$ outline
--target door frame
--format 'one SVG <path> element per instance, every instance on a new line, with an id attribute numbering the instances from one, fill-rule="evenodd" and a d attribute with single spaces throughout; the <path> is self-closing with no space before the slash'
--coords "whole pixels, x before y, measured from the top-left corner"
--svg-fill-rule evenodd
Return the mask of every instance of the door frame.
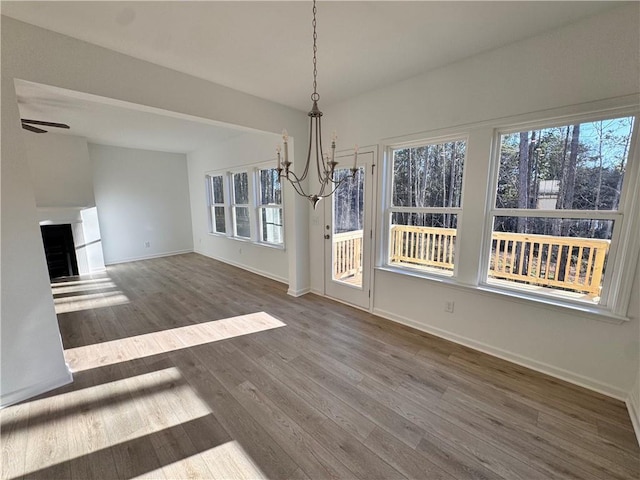
<path id="1" fill-rule="evenodd" d="M 323 295 L 331 299 L 372 313 L 374 306 L 373 298 L 375 271 L 378 206 L 377 202 L 379 161 L 378 156 L 378 144 L 359 147 L 358 155 L 371 154 L 371 163 L 365 168 L 365 192 L 367 188 L 370 190 L 369 223 L 367 227 L 366 211 L 367 207 L 365 204 L 365 215 L 363 229 L 363 242 L 369 242 L 368 254 L 368 270 L 364 268 L 367 262 L 364 256 L 367 249 L 363 248 L 363 278 L 367 276 L 369 282 L 368 289 L 368 306 L 363 306 L 352 303 L 345 299 L 330 295 L 327 288 L 330 281 L 339 286 L 339 283 L 333 281 L 331 270 L 328 266 L 332 261 L 333 238 L 328 241 L 324 240 L 323 253 Z M 329 198 L 323 205 L 322 226 L 322 234 L 326 234 L 325 225 L 332 225 L 332 218 L 333 198 Z M 352 158 L 354 150 L 343 150 L 335 153 L 337 158 Z M 342 286 L 347 289 L 359 287 Z M 365 202 L 368 197 L 365 193 Z"/>

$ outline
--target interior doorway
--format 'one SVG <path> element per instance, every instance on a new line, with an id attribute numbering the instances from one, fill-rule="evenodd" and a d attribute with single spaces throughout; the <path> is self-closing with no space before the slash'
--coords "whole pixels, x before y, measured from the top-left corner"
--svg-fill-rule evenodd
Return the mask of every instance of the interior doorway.
<path id="1" fill-rule="evenodd" d="M 78 275 L 78 267 L 72 230 L 70 223 L 61 225 L 42 225 L 41 230 L 49 274 L 51 279 L 62 277 Z"/>

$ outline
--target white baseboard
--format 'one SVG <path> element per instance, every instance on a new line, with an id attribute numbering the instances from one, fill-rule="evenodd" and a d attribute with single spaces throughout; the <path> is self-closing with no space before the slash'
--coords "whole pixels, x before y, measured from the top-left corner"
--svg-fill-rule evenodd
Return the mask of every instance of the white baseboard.
<path id="1" fill-rule="evenodd" d="M 235 262 L 230 261 L 227 259 L 210 255 L 196 249 L 194 252 L 204 256 L 221 262 L 250 272 L 277 281 L 281 283 L 288 284 L 288 279 L 278 276 L 272 274 L 272 273 L 260 270 L 253 267 L 242 264 Z"/>
<path id="2" fill-rule="evenodd" d="M 303 288 L 305 289 L 293 290 L 289 289 L 287 292 L 288 295 L 295 297 L 299 297 L 306 294 L 311 292 L 311 288 Z"/>
<path id="3" fill-rule="evenodd" d="M 56 379 L 43 382 L 3 395 L 0 401 L 0 409 L 1 409 L 47 392 L 73 382 L 73 375 L 67 366 L 67 370 L 66 374 Z"/>
<path id="4" fill-rule="evenodd" d="M 632 422 L 638 444 L 640 445 L 640 405 L 636 404 L 635 397 L 630 395 L 626 401 L 627 408 Z"/>
<path id="5" fill-rule="evenodd" d="M 193 253 L 195 251 L 192 249 L 186 249 L 177 251 L 165 252 L 146 256 L 136 257 L 132 257 L 105 262 L 105 265 L 112 265 L 132 262 L 145 260 L 164 257 L 177 255 L 189 253 Z"/>
<path id="6" fill-rule="evenodd" d="M 451 341 L 499 358 L 571 383 L 623 401 L 627 399 L 628 393 L 616 387 L 594 379 L 523 356 L 450 332 L 423 324 L 378 308 L 374 308 L 373 313 L 384 318 Z"/>

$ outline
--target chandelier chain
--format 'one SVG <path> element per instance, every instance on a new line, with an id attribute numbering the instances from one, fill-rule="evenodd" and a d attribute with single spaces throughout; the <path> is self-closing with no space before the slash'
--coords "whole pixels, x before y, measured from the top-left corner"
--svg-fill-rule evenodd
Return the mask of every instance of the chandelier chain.
<path id="1" fill-rule="evenodd" d="M 316 20 L 316 15 L 317 11 L 316 4 L 315 0 L 313 2 L 313 18 L 312 22 L 313 30 L 313 93 L 310 98 L 314 101 L 319 101 L 319 95 L 317 92 L 317 43 Z"/>
<path id="2" fill-rule="evenodd" d="M 319 95 L 317 91 L 317 13 L 316 0 L 313 0 L 313 17 L 312 21 L 313 33 L 313 92 L 311 96 L 313 103 L 312 107 L 308 114 L 309 120 L 309 142 L 306 161 L 304 168 L 300 174 L 296 174 L 291 167 L 292 163 L 288 156 L 288 133 L 283 129 L 284 151 L 284 163 L 281 159 L 279 146 L 277 150 L 277 169 L 279 177 L 288 180 L 297 194 L 308 199 L 315 210 L 321 199 L 329 197 L 334 194 L 340 185 L 349 180 L 353 181 L 357 172 L 357 145 L 354 152 L 354 161 L 353 166 L 350 170 L 351 174 L 342 176 L 338 179 L 334 178 L 334 173 L 339 162 L 335 161 L 336 137 L 335 131 L 332 137 L 330 154 L 323 153 L 321 120 L 323 115 L 318 106 Z M 312 157 L 315 157 L 317 179 L 320 185 L 317 193 L 308 193 L 306 181 L 312 162 Z"/>

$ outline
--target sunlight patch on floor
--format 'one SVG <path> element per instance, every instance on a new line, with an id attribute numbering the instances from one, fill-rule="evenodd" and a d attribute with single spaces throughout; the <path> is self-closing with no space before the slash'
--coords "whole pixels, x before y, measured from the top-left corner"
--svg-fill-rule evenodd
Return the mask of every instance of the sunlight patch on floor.
<path id="1" fill-rule="evenodd" d="M 82 284 L 78 284 L 72 285 L 68 283 L 53 283 L 51 286 L 54 297 L 64 294 L 82 292 L 93 291 L 107 289 L 117 288 L 117 285 L 109 279 L 103 279 L 105 280 L 98 283 Z"/>
<path id="2" fill-rule="evenodd" d="M 61 314 L 91 309 L 115 306 L 130 303 L 129 299 L 118 287 L 114 281 L 108 276 L 96 278 L 90 278 L 79 280 L 56 280 L 51 283 L 51 286 L 56 314 Z"/>
<path id="3" fill-rule="evenodd" d="M 255 333 L 285 326 L 283 322 L 264 312 L 250 314 L 149 333 L 96 344 L 82 346 L 65 350 L 64 354 L 71 371 L 76 372 L 127 361 L 199 345 Z"/>
<path id="4" fill-rule="evenodd" d="M 104 277 L 84 279 L 80 280 L 54 280 L 51 284 L 52 288 L 64 286 L 73 286 L 92 285 L 99 284 L 105 282 L 111 282 L 111 279 L 107 276 Z"/>
<path id="5" fill-rule="evenodd" d="M 66 466 L 72 469 L 79 468 L 80 463 L 86 463 L 104 456 L 105 450 L 123 443 L 136 444 L 146 441 L 156 441 L 168 432 L 175 436 L 187 422 L 196 422 L 211 414 L 211 410 L 190 387 L 177 368 L 172 367 L 40 399 L 5 409 L 2 413 L 2 430 L 9 433 L 9 438 L 3 438 L 3 445 L 11 444 L 13 451 L 22 454 L 16 458 L 3 458 L 3 478 L 11 478 L 25 474 L 25 470 L 40 477 L 50 477 L 63 471 Z"/>
<path id="6" fill-rule="evenodd" d="M 54 298 L 54 302 L 56 314 L 59 314 L 98 308 L 115 306 L 129 303 L 129 298 L 122 292 L 118 290 L 117 291 L 94 293 Z"/>
<path id="7" fill-rule="evenodd" d="M 193 473 L 188 478 L 210 478 L 224 480 L 232 479 L 238 480 L 264 479 L 268 478 L 260 469 L 237 441 L 233 440 L 197 454 L 204 462 L 210 473 L 211 474 L 204 477 L 197 475 L 194 466 L 188 464 L 193 458 L 183 459 L 159 469 L 144 474 L 133 478 L 157 478 L 164 474 L 174 475 L 179 472 L 188 472 Z"/>

